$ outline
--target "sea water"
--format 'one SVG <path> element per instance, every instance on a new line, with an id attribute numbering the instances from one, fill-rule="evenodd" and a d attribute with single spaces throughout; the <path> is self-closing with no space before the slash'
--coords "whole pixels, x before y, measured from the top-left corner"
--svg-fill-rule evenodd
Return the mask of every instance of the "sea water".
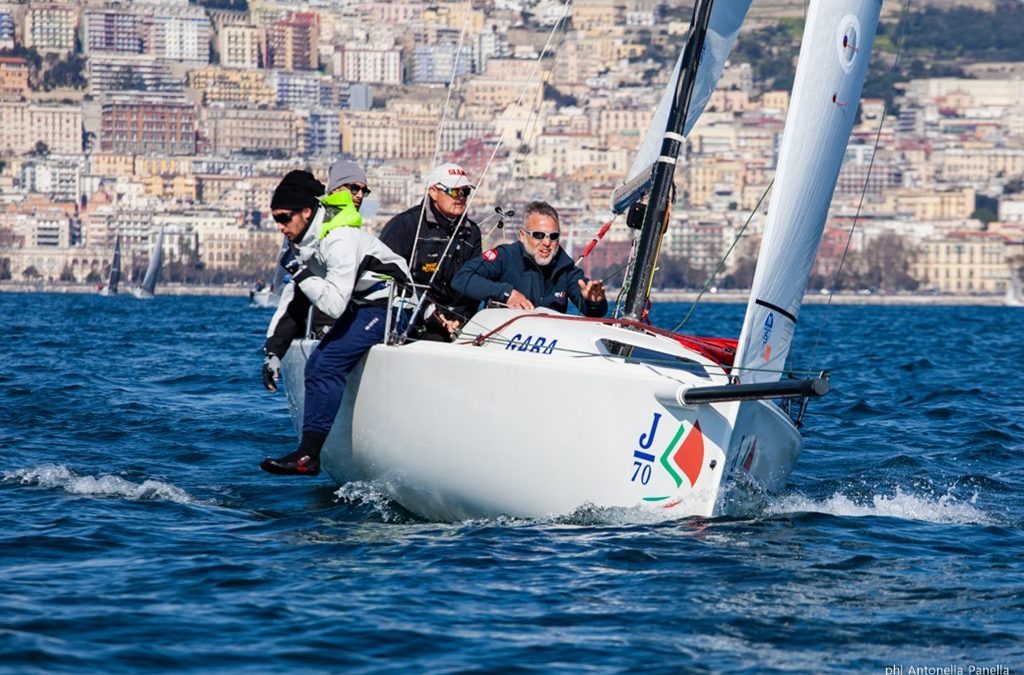
<path id="1" fill-rule="evenodd" d="M 2 671 L 432 671 L 480 670 L 711 672 L 812 670 L 878 672 L 1022 672 L 1024 660 L 1024 308 L 808 306 L 800 314 L 795 368 L 831 371 L 832 393 L 811 403 L 804 423 L 805 449 L 786 490 L 744 518 L 637 522 L 636 513 L 586 509 L 548 521 L 503 519 L 454 523 L 422 522 L 391 502 L 371 483 L 336 488 L 325 478 L 270 477 L 256 467 L 261 458 L 290 450 L 295 445 L 283 394 L 271 395 L 260 386 L 261 346 L 270 311 L 248 308 L 244 299 L 23 294 L 0 294 L 0 314 L 8 320 L 0 367 L 0 663 Z M 698 334 L 736 336 L 744 308 L 738 305 L 701 305 L 684 330 Z M 654 323 L 672 328 L 689 306 L 657 305 Z M 559 414 L 519 401 L 494 403 L 521 416 Z"/>

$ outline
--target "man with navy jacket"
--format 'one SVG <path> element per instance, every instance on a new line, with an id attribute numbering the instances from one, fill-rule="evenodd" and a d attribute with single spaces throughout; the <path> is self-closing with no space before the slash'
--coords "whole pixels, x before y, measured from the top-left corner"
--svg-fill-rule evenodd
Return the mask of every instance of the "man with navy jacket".
<path id="1" fill-rule="evenodd" d="M 547 202 L 535 201 L 526 206 L 524 223 L 518 234 L 518 242 L 499 246 L 483 253 L 481 257 L 467 262 L 454 276 L 450 285 L 455 291 L 479 300 L 499 302 L 513 308 L 531 310 L 537 307 L 545 307 L 566 313 L 570 299 L 585 317 L 602 317 L 607 313 L 608 305 L 602 282 L 598 280 L 587 280 L 569 255 L 564 252 L 558 243 L 560 232 L 559 218 L 556 210 Z"/>

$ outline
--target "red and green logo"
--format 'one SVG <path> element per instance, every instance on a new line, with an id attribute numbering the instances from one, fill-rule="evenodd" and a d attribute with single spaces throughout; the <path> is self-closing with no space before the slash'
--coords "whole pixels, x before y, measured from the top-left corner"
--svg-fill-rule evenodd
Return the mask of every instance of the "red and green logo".
<path id="1" fill-rule="evenodd" d="M 676 483 L 677 488 L 681 486 L 685 477 L 691 487 L 695 485 L 702 469 L 704 457 L 704 444 L 699 422 L 695 420 L 692 426 L 687 430 L 685 423 L 681 425 L 672 439 L 660 457 L 660 462 Z M 646 497 L 645 501 L 662 501 L 669 497 Z"/>

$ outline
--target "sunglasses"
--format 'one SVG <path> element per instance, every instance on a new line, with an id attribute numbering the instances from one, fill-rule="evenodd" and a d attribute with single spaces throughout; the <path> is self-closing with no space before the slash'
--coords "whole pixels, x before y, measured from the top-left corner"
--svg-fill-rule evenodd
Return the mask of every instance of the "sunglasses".
<path id="1" fill-rule="evenodd" d="M 278 213 L 273 213 L 272 215 L 273 219 L 276 223 L 284 225 L 290 222 L 294 217 L 297 211 L 290 211 L 292 212 Z"/>
<path id="2" fill-rule="evenodd" d="M 468 187 L 454 188 L 448 188 L 438 185 L 437 184 L 436 188 L 453 199 L 464 198 L 468 198 L 472 191 L 472 188 Z"/>
<path id="3" fill-rule="evenodd" d="M 538 231 L 531 231 L 523 229 L 522 231 L 537 241 L 542 241 L 547 238 L 554 242 L 558 240 L 561 232 L 550 232 L 550 233 Z"/>
<path id="4" fill-rule="evenodd" d="M 371 194 L 371 190 L 368 187 L 355 184 L 346 184 L 341 186 L 347 190 L 354 195 L 357 193 L 360 193 L 365 196 L 369 196 Z"/>

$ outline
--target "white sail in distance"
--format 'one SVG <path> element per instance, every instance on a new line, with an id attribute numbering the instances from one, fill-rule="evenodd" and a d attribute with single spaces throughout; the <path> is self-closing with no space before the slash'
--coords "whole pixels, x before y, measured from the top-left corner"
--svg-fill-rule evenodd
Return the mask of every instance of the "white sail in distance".
<path id="1" fill-rule="evenodd" d="M 881 8 L 881 0 L 812 0 L 809 6 L 789 110 L 783 135 L 775 181 L 753 283 L 735 360 L 735 373 L 742 383 L 779 381 L 791 348 L 794 329 L 857 111 Z"/>
<path id="2" fill-rule="evenodd" d="M 751 5 L 751 0 L 718 0 L 712 9 L 705 38 L 703 54 L 696 74 L 683 134 L 687 135 L 703 112 L 722 74 L 726 62 L 733 48 L 737 35 Z M 622 213 L 648 189 L 652 168 L 660 153 L 678 80 L 682 71 L 684 44 L 646 135 L 638 150 L 624 184 L 616 189 L 612 198 L 612 209 L 614 213 Z"/>
<path id="3" fill-rule="evenodd" d="M 141 285 L 141 290 L 146 294 L 153 296 L 162 266 L 164 231 L 163 226 L 161 225 L 151 253 L 149 262 L 145 276 Z"/>

